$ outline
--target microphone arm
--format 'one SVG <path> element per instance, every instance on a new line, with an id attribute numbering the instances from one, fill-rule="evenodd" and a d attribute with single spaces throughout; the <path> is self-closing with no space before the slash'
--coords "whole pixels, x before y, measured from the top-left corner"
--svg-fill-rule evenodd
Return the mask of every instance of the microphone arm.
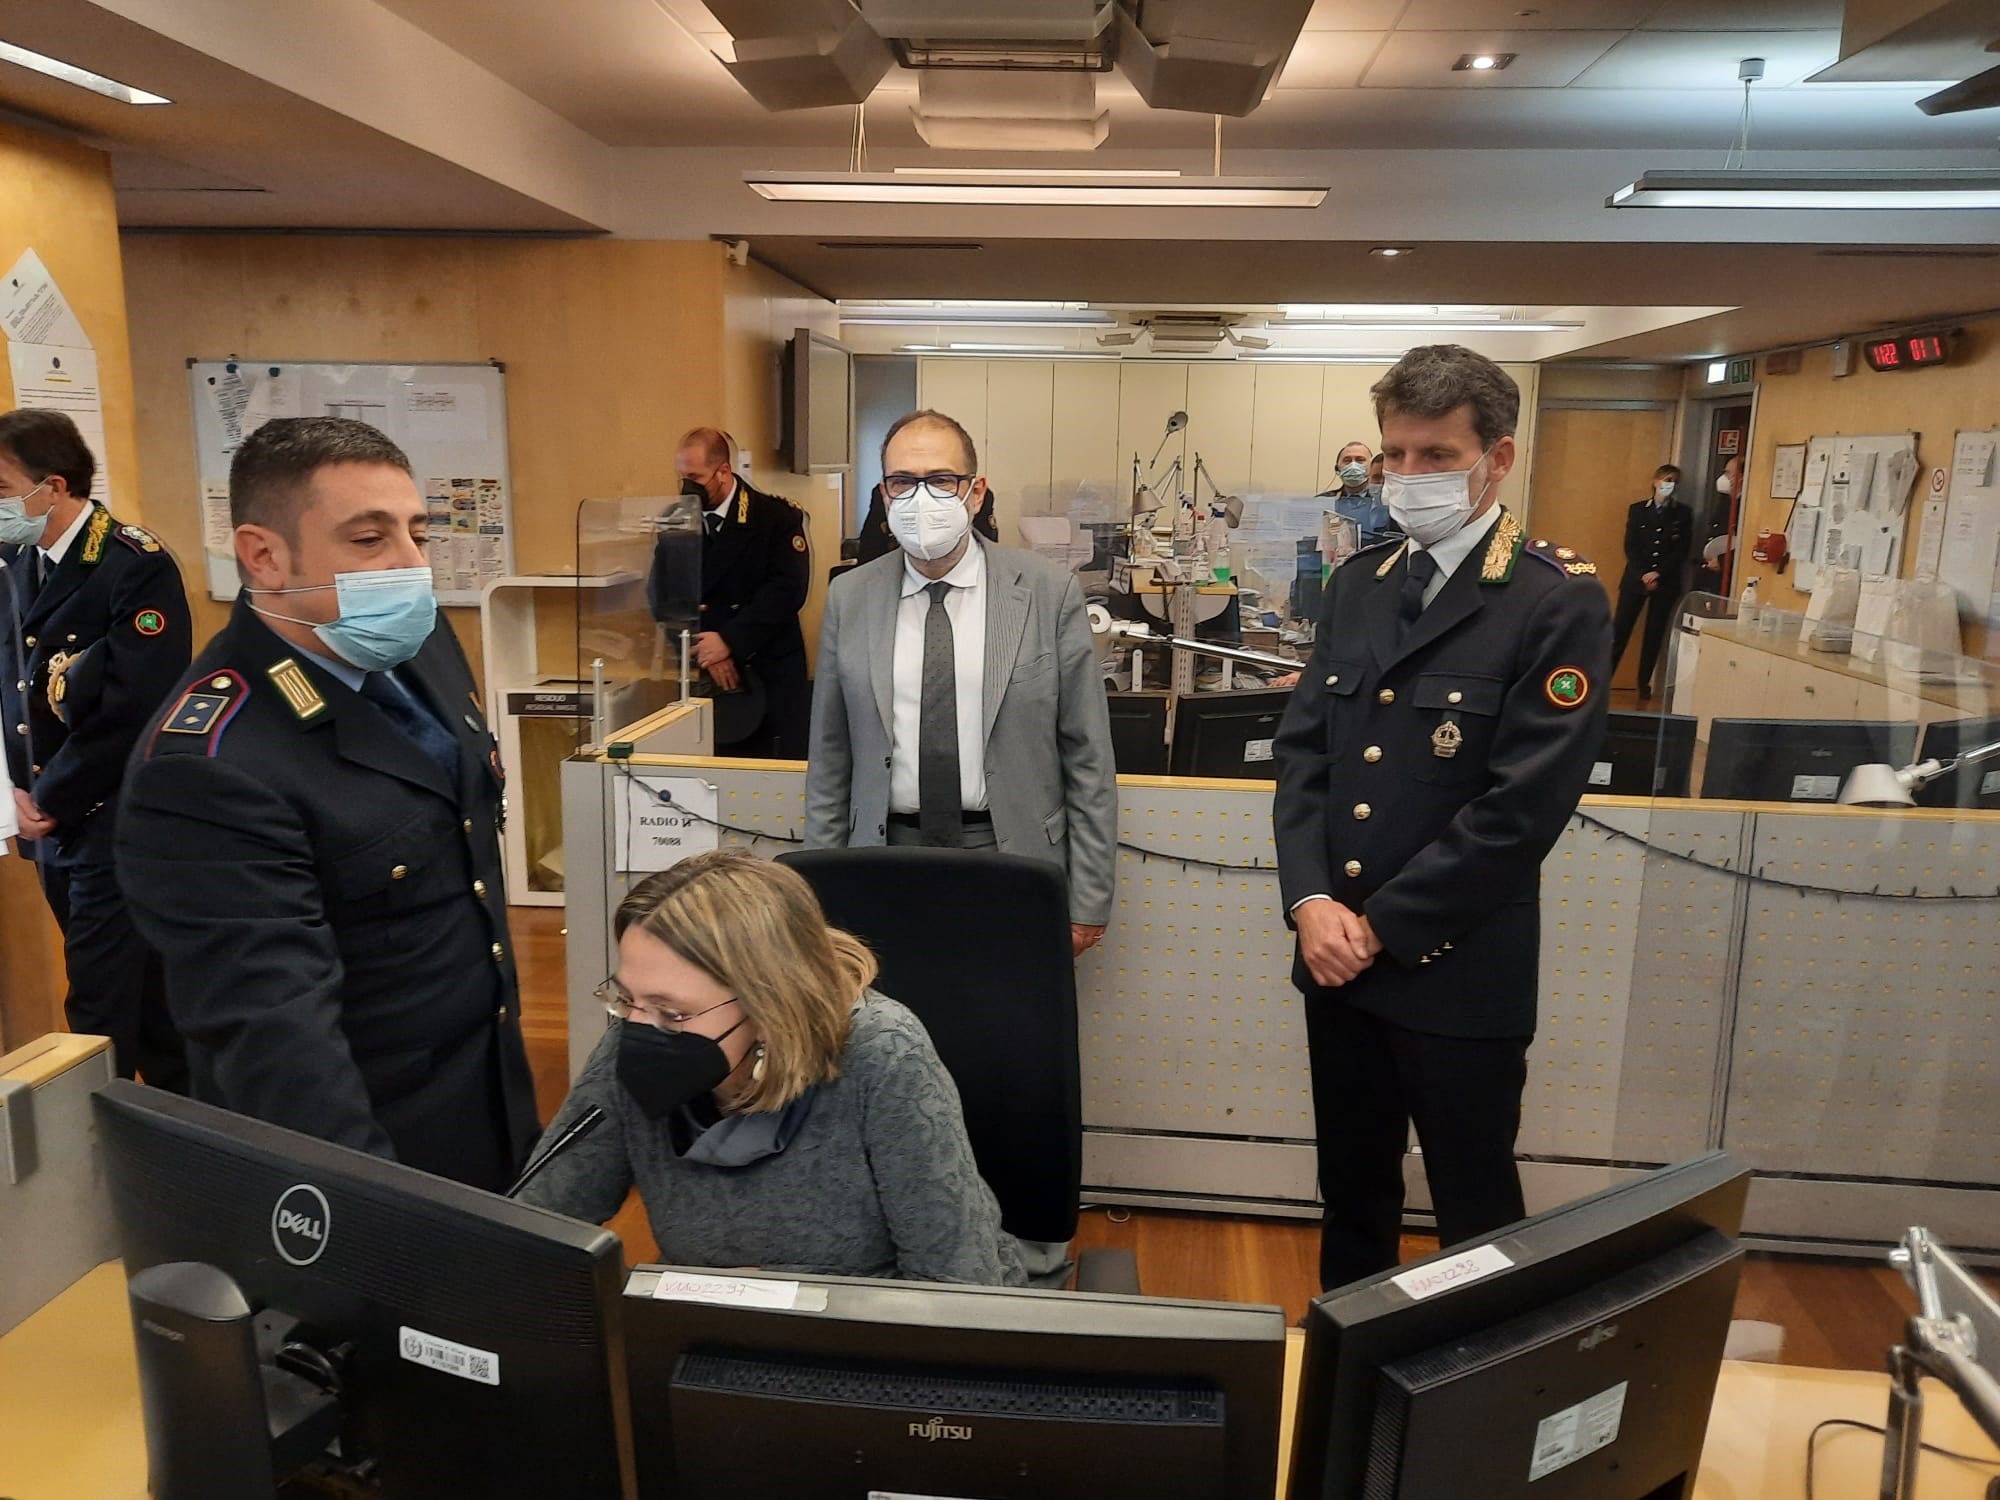
<path id="1" fill-rule="evenodd" d="M 593 1105 L 588 1108 L 531 1164 L 502 1196 L 514 1199 L 545 1167 L 602 1124 L 606 1116 L 603 1108 Z"/>

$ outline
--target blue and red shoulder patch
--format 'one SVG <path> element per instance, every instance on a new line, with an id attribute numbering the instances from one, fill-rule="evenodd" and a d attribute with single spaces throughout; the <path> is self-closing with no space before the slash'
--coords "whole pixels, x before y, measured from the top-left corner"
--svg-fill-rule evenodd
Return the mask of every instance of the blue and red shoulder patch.
<path id="1" fill-rule="evenodd" d="M 147 750 L 147 758 L 169 747 L 189 752 L 197 750 L 212 758 L 217 752 L 223 733 L 250 694 L 246 681 L 231 669 L 221 669 L 191 685 L 161 721 Z"/>

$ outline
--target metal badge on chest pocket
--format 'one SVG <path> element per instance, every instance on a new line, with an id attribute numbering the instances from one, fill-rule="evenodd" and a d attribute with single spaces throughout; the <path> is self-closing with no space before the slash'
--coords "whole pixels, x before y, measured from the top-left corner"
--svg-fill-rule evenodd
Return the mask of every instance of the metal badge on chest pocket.
<path id="1" fill-rule="evenodd" d="M 1421 782 L 1450 785 L 1476 780 L 1485 775 L 1506 685 L 1498 678 L 1459 673 L 1430 673 L 1418 678 L 1410 696 L 1415 730 L 1426 740 L 1413 756 L 1412 776 Z"/>

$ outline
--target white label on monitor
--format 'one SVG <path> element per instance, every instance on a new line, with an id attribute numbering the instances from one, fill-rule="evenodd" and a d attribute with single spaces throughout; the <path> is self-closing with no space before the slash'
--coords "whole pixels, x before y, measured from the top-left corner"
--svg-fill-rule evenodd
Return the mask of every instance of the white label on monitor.
<path id="1" fill-rule="evenodd" d="M 1273 756 L 1274 739 L 1254 739 L 1245 741 L 1243 760 L 1247 763 L 1273 761 Z"/>
<path id="2" fill-rule="evenodd" d="M 1538 1423 L 1528 1480 L 1537 1481 L 1611 1444 L 1618 1437 L 1628 1386 L 1623 1382 L 1585 1401 L 1554 1414 Z"/>
<path id="3" fill-rule="evenodd" d="M 1811 800 L 1834 801 L 1838 796 L 1841 778 L 1837 776 L 1800 775 L 1793 778 L 1791 800 Z"/>
<path id="4" fill-rule="evenodd" d="M 1608 761 L 1600 761 L 1593 764 L 1588 780 L 1588 786 L 1608 786 L 1612 783 L 1613 765 Z"/>
<path id="5" fill-rule="evenodd" d="M 800 1285 L 797 1281 L 771 1280 L 679 1272 L 660 1274 L 653 1292 L 655 1299 L 689 1301 L 761 1308 L 790 1309 L 798 1305 Z"/>
<path id="6" fill-rule="evenodd" d="M 398 1331 L 398 1350 L 404 1360 L 468 1380 L 492 1386 L 499 1385 L 499 1356 L 495 1353 L 468 1346 L 405 1326 Z"/>
<path id="7" fill-rule="evenodd" d="M 1513 1266 L 1512 1260 L 1494 1245 L 1488 1243 L 1444 1260 L 1426 1263 L 1391 1278 L 1393 1283 L 1415 1302 Z"/>
<path id="8" fill-rule="evenodd" d="M 1981 795 L 1992 795 L 2000 792 L 2000 770 L 1985 772 L 1981 784 Z"/>

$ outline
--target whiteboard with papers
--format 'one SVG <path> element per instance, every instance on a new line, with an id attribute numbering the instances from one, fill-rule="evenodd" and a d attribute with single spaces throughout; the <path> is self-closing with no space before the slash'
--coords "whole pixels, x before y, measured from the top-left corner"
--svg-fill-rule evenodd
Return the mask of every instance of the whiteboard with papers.
<path id="1" fill-rule="evenodd" d="M 1810 594 L 1822 567 L 1845 566 L 1871 576 L 1896 575 L 1908 506 L 1918 470 L 1915 433 L 1885 435 L 1812 437 L 1806 445 L 1802 483 L 1787 528 L 1787 547 L 1795 562 L 1794 585 Z"/>
<path id="2" fill-rule="evenodd" d="M 409 457 L 430 514 L 430 554 L 439 604 L 476 606 L 487 581 L 514 573 L 511 481 L 508 468 L 504 368 L 496 364 L 347 364 L 237 359 L 188 361 L 195 428 L 205 562 L 211 598 L 233 600 L 238 589 L 230 522 L 228 480 L 230 463 L 240 443 L 266 421 L 276 417 L 337 416 L 364 421 L 386 433 Z"/>

